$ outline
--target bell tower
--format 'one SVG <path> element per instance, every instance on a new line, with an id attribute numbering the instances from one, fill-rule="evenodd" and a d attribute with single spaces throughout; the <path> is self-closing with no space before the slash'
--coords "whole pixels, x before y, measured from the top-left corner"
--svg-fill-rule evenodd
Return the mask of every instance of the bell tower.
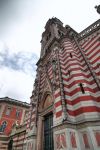
<path id="1" fill-rule="evenodd" d="M 100 20 L 99 20 L 86 29 L 79 33 L 78 33 L 68 25 L 64 26 L 60 20 L 56 18 L 52 18 L 47 21 L 45 26 L 45 30 L 42 35 L 41 44 L 41 52 L 39 61 L 37 63 L 37 73 L 32 94 L 31 101 L 33 107 L 31 108 L 30 119 L 28 134 L 31 138 L 29 141 L 33 142 L 34 137 L 34 146 L 33 150 L 56 150 L 60 149 L 65 150 L 65 149 L 72 150 L 74 149 L 79 150 L 93 149 L 100 150 L 100 90 L 99 86 L 100 78 L 100 71 L 98 68 L 100 58 L 98 54 L 100 53 L 100 38 L 99 34 L 100 24 Z M 29 130 L 33 135 L 33 128 L 35 131 L 33 137 L 29 135 Z"/>
<path id="2" fill-rule="evenodd" d="M 55 18 L 50 18 L 52 19 L 49 19 L 45 26 L 45 30 L 42 35 L 41 46 L 41 56 L 39 57 L 43 58 L 46 54 L 50 46 L 54 40 L 58 40 L 60 37 L 60 36 L 65 34 L 65 27 L 64 29 L 63 24 L 59 19 Z"/>

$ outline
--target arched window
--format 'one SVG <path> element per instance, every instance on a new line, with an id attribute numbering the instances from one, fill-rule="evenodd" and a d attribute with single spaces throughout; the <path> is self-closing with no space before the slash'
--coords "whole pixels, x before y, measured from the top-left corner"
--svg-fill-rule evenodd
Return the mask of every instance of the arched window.
<path id="1" fill-rule="evenodd" d="M 17 118 L 21 116 L 20 115 L 21 112 L 18 108 L 16 111 L 16 116 Z"/>
<path id="2" fill-rule="evenodd" d="M 9 106 L 6 111 L 6 115 L 9 116 L 11 112 L 11 108 Z"/>
<path id="3" fill-rule="evenodd" d="M 6 128 L 7 124 L 7 122 L 5 121 L 1 124 L 0 128 L 0 132 L 4 132 Z"/>

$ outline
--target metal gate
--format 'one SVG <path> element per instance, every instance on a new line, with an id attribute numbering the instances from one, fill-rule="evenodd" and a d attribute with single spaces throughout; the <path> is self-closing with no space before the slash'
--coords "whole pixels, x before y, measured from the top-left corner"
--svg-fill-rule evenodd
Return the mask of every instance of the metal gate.
<path id="1" fill-rule="evenodd" d="M 52 130 L 53 122 L 53 114 L 48 114 L 50 115 L 45 116 L 44 121 L 44 150 L 54 150 L 53 136 L 53 128 Z"/>

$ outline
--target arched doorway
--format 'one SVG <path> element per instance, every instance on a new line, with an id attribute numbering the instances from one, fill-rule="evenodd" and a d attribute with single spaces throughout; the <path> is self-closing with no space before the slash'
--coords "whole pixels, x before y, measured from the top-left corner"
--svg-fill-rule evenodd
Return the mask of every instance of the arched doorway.
<path id="1" fill-rule="evenodd" d="M 44 98 L 43 96 L 43 101 L 41 101 L 41 103 L 39 105 L 38 120 L 38 129 L 37 144 L 37 148 L 38 146 L 37 150 L 54 150 L 53 137 L 53 127 L 52 129 L 53 125 L 53 99 L 51 95 L 51 93 L 45 93 Z"/>
<path id="2" fill-rule="evenodd" d="M 44 124 L 43 122 L 44 126 L 43 124 L 44 128 L 43 130 L 44 132 L 44 141 L 43 144 L 44 142 L 43 149 L 46 150 L 53 150 L 54 149 L 53 138 L 53 128 L 52 130 L 53 124 L 53 115 L 52 111 L 48 112 L 44 111 L 47 113 L 44 115 Z M 49 108 L 52 104 L 53 100 L 52 102 L 52 98 L 50 94 L 47 94 L 45 97 L 44 103 L 43 106 L 43 110 L 45 110 Z"/>
<path id="3" fill-rule="evenodd" d="M 53 122 L 53 113 L 49 113 L 51 114 L 46 114 L 48 115 L 44 116 L 44 150 L 53 150 L 54 149 L 53 138 L 53 128 L 52 130 Z"/>

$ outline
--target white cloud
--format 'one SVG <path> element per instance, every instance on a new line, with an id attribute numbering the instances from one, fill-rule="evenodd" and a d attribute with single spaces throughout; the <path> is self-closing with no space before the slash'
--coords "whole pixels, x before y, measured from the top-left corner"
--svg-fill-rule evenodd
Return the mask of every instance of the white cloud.
<path id="1" fill-rule="evenodd" d="M 0 71 L 0 96 L 3 97 L 7 96 L 13 98 L 20 100 L 29 102 L 30 101 L 29 97 L 30 98 L 32 92 L 33 84 L 35 73 L 32 75 L 34 76 L 32 76 L 20 71 L 15 71 L 11 69 L 9 69 L 5 67 L 1 70 Z"/>

